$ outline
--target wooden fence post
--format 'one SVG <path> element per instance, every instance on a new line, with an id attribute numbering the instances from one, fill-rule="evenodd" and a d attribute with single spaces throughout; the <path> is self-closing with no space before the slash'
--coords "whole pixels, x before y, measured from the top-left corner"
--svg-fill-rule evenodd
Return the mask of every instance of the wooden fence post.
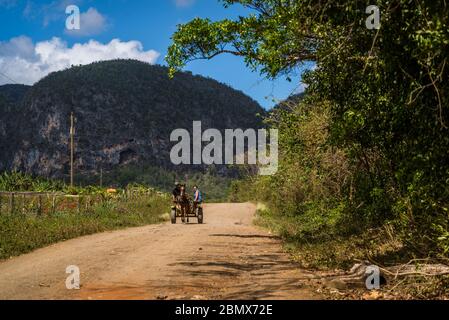
<path id="1" fill-rule="evenodd" d="M 56 201 L 56 197 L 54 194 L 52 197 L 51 213 L 53 215 L 55 213 Z"/>
<path id="2" fill-rule="evenodd" d="M 13 214 L 14 214 L 14 201 L 15 203 L 14 198 L 14 193 L 10 193 L 10 200 L 9 198 L 10 206 L 10 213 Z"/>
<path id="3" fill-rule="evenodd" d="M 21 214 L 26 214 L 26 208 L 25 210 L 26 204 L 25 198 L 26 200 L 25 194 L 22 194 L 22 196 L 20 211 L 23 213 Z"/>
<path id="4" fill-rule="evenodd" d="M 41 216 L 42 214 L 42 195 L 39 195 L 38 198 L 38 216 Z"/>

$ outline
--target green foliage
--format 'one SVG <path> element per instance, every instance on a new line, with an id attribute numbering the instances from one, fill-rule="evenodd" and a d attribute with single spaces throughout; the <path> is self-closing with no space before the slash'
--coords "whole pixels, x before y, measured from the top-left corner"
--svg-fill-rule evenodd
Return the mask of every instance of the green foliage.
<path id="1" fill-rule="evenodd" d="M 42 192 L 61 191 L 65 189 L 64 183 L 58 180 L 49 180 L 41 178 L 37 178 L 20 172 L 4 172 L 0 174 L 0 191 L 10 191 L 8 192 L 18 191 L 27 192 L 25 191 Z"/>
<path id="2" fill-rule="evenodd" d="M 29 89 L 30 87 L 26 85 L 16 84 L 6 84 L 8 85 L 4 85 L 0 86 L 0 96 L 2 96 L 8 101 L 12 103 L 17 103 L 21 101 Z"/>
<path id="3" fill-rule="evenodd" d="M 239 17 L 235 22 L 228 19 L 216 22 L 212 22 L 208 19 L 197 18 L 186 24 L 178 26 L 178 31 L 172 36 L 173 44 L 169 49 L 166 59 L 170 67 L 170 74 L 172 75 L 190 61 L 198 59 L 211 59 L 219 54 L 228 53 L 243 57 L 247 66 L 255 70 L 259 69 L 273 78 L 280 73 L 290 73 L 300 61 L 315 60 L 314 53 L 318 39 L 311 31 L 304 27 L 304 17 L 308 20 L 307 16 L 301 14 L 302 6 L 299 1 L 242 1 L 224 0 L 225 8 L 235 3 L 239 3 L 255 10 L 257 14 L 252 14 L 246 17 Z"/>
<path id="4" fill-rule="evenodd" d="M 343 150 L 336 148 L 329 144 L 329 126 L 330 116 L 328 104 L 312 106 L 304 103 L 284 103 L 284 108 L 276 108 L 266 122 L 279 130 L 280 160 L 278 173 L 274 176 L 262 177 L 251 177 L 241 181 L 235 181 L 231 187 L 231 200 L 238 201 L 257 200 L 267 204 L 269 212 L 275 216 L 279 216 L 279 233 L 286 239 L 294 238 L 306 241 L 326 241 L 332 239 L 337 233 L 341 234 L 360 225 L 352 221 L 348 226 L 343 227 L 350 219 L 347 215 L 351 203 L 347 197 L 353 175 L 347 155 Z"/>
<path id="5" fill-rule="evenodd" d="M 150 165 L 128 165 L 111 170 L 103 173 L 103 186 L 124 188 L 131 184 L 138 184 L 146 186 L 150 186 L 165 192 L 171 192 L 174 187 L 174 182 L 177 180 L 186 181 L 188 190 L 192 189 L 194 185 L 198 185 L 201 190 L 206 201 L 213 202 L 219 202 L 227 199 L 229 186 L 232 180 L 232 177 L 218 175 L 212 167 L 205 172 L 192 170 L 190 171 L 186 170 L 181 173 L 163 168 Z M 78 176 L 77 179 L 82 185 L 89 185 L 98 184 L 100 176 Z"/>
<path id="6" fill-rule="evenodd" d="M 21 172 L 14 171 L 12 172 L 6 172 L 0 173 L 0 191 L 11 192 L 58 192 L 73 195 L 106 195 L 106 189 L 92 185 L 84 186 L 86 187 L 75 186 L 71 187 L 67 185 L 61 180 L 51 179 L 47 179 L 26 174 Z"/>
<path id="7" fill-rule="evenodd" d="M 444 209 L 449 204 L 447 151 L 449 147 L 449 131 L 447 126 L 449 122 L 447 72 L 444 72 L 448 54 L 449 33 L 440 26 L 449 24 L 442 2 L 426 1 L 419 5 L 406 1 L 382 1 L 378 4 L 382 13 L 382 26 L 378 33 L 360 27 L 348 28 L 354 17 L 338 12 L 326 12 L 330 26 L 340 27 L 338 33 L 331 37 L 324 37 L 317 52 L 319 68 L 304 77 L 311 93 L 309 102 L 328 100 L 332 109 L 331 136 L 333 144 L 346 147 L 352 162 L 357 165 L 354 178 L 354 192 L 353 197 L 358 214 L 380 224 L 387 219 L 397 220 L 404 240 L 413 248 L 424 253 L 437 248 L 437 238 L 431 225 L 435 223 L 447 231 L 447 214 Z M 344 40 L 350 35 L 350 40 Z"/>
<path id="8" fill-rule="evenodd" d="M 286 115 L 281 115 L 273 125 L 281 130 L 281 167 L 276 177 L 258 179 L 253 182 L 258 198 L 265 198 L 277 214 L 308 215 L 308 205 L 329 210 L 337 208 L 345 229 L 378 228 L 391 222 L 406 246 L 421 255 L 447 255 L 448 210 L 449 204 L 449 163 L 447 159 L 449 147 L 449 75 L 447 71 L 449 54 L 449 18 L 446 4 L 442 1 L 381 0 L 376 3 L 381 13 L 381 29 L 372 31 L 365 27 L 367 1 L 294 1 L 224 0 L 224 5 L 241 4 L 255 13 L 233 21 L 225 20 L 217 22 L 199 19 L 178 27 L 167 60 L 173 72 L 181 68 L 190 60 L 202 58 L 209 59 L 221 53 L 230 53 L 242 56 L 249 67 L 271 77 L 284 73 L 289 74 L 303 63 L 313 59 L 317 67 L 303 74 L 303 80 L 307 87 L 307 94 L 303 106 Z M 322 110 L 326 111 L 318 116 L 326 120 L 321 123 L 314 118 L 314 109 Z M 315 215 L 324 214 L 320 209 Z"/>

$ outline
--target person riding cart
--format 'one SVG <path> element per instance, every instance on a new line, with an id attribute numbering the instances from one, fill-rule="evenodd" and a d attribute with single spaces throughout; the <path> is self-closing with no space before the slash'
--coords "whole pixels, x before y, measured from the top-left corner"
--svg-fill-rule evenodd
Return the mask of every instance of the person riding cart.
<path id="1" fill-rule="evenodd" d="M 175 186 L 172 192 L 173 204 L 170 215 L 171 220 L 172 224 L 175 224 L 178 217 L 181 217 L 181 221 L 184 223 L 189 223 L 189 218 L 193 217 L 197 218 L 199 224 L 203 224 L 203 209 L 201 205 L 203 199 L 200 191 L 196 185 L 194 191 L 193 200 L 186 192 L 186 186 L 176 181 Z"/>
<path id="2" fill-rule="evenodd" d="M 202 194 L 198 187 L 198 186 L 195 185 L 193 189 L 194 192 L 193 197 L 193 209 L 196 210 L 197 206 L 202 204 L 203 199 L 202 198 Z"/>

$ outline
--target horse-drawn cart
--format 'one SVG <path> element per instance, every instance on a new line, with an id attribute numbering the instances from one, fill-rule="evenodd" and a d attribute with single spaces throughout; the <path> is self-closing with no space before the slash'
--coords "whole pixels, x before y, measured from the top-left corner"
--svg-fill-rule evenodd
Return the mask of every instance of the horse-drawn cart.
<path id="1" fill-rule="evenodd" d="M 178 203 L 176 203 L 171 209 L 171 222 L 172 224 L 176 224 L 177 220 L 177 218 L 181 218 L 182 223 L 189 223 L 189 218 L 197 218 L 198 224 L 202 224 L 203 222 L 203 209 L 201 205 L 202 204 L 193 205 L 189 204 L 188 206 L 184 208 Z"/>
<path id="2" fill-rule="evenodd" d="M 189 223 L 189 218 L 197 218 L 198 224 L 203 224 L 203 209 L 201 203 L 196 203 L 192 202 L 190 198 L 186 195 L 185 190 L 185 186 L 181 186 L 180 190 L 180 194 L 174 199 L 174 204 L 171 208 L 171 212 L 170 216 L 172 224 L 176 224 L 177 218 L 181 218 L 182 223 Z"/>

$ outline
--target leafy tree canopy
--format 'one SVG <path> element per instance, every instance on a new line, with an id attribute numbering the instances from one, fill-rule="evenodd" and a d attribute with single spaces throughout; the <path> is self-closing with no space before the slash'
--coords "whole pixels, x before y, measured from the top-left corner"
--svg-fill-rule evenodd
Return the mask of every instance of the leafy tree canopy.
<path id="1" fill-rule="evenodd" d="M 244 17 L 240 17 L 235 21 L 227 19 L 222 21 L 214 22 L 208 19 L 197 18 L 184 25 L 180 25 L 177 32 L 173 36 L 173 44 L 169 49 L 167 60 L 171 68 L 172 74 L 183 67 L 187 62 L 198 59 L 211 59 L 220 54 L 227 53 L 243 57 L 247 65 L 253 69 L 261 67 L 261 71 L 273 77 L 281 73 L 289 73 L 299 62 L 314 60 L 317 46 L 318 34 L 305 25 L 303 19 L 310 19 L 304 14 L 300 14 L 304 8 L 296 1 L 286 1 L 270 0 L 266 1 L 254 0 L 222 0 L 225 7 L 238 3 L 254 10 L 254 14 Z"/>

